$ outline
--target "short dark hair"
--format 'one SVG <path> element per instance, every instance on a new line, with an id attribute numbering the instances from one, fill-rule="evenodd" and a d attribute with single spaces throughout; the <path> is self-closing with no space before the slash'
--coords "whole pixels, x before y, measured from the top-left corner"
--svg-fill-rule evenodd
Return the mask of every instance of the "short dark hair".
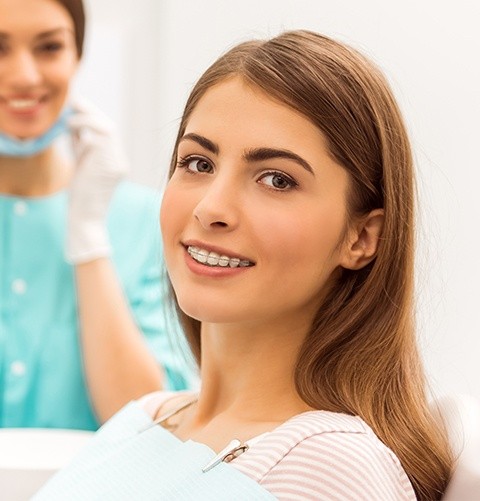
<path id="1" fill-rule="evenodd" d="M 64 6 L 70 15 L 74 23 L 75 33 L 75 41 L 77 52 L 79 59 L 83 53 L 83 49 L 85 33 L 85 10 L 83 0 L 55 0 L 59 3 Z"/>

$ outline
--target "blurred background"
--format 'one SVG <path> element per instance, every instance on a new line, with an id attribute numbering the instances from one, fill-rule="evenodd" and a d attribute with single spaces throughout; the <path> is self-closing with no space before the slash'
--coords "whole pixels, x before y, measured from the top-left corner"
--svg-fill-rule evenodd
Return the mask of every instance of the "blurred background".
<path id="1" fill-rule="evenodd" d="M 253 37 L 270 37 L 283 30 L 302 28 L 321 32 L 351 44 L 371 57 L 387 74 L 402 108 L 411 134 L 417 165 L 419 194 L 417 276 L 418 328 L 428 372 L 436 395 L 447 393 L 469 393 L 480 398 L 480 40 L 480 3 L 475 0 L 459 0 L 455 2 L 424 0 L 405 0 L 401 2 L 342 0 L 243 0 L 237 3 L 214 0 L 87 0 L 89 24 L 86 52 L 76 89 L 90 98 L 118 123 L 132 167 L 132 179 L 160 190 L 164 184 L 174 138 L 186 97 L 196 79 L 219 54 L 238 42 Z"/>

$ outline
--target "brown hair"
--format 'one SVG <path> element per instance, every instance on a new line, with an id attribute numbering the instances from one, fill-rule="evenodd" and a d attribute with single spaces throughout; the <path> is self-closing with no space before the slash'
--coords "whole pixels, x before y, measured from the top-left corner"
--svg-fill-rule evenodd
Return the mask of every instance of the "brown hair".
<path id="1" fill-rule="evenodd" d="M 74 23 L 75 33 L 75 42 L 78 56 L 80 59 L 83 53 L 83 49 L 85 33 L 85 12 L 84 5 L 82 0 L 55 0 L 60 4 L 67 10 L 71 17 Z"/>
<path id="2" fill-rule="evenodd" d="M 230 76 L 241 76 L 245 81 L 307 117 L 320 129 L 327 140 L 331 155 L 349 172 L 350 182 L 348 205 L 349 217 L 365 214 L 376 208 L 383 208 L 385 213 L 383 233 L 375 260 L 361 270 L 354 271 L 344 269 L 319 310 L 300 351 L 295 369 L 296 388 L 302 399 L 313 408 L 359 415 L 370 425 L 379 437 L 397 456 L 410 479 L 419 500 L 440 499 L 451 475 L 452 457 L 444 431 L 436 423 L 428 408 L 423 371 L 415 337 L 413 311 L 414 211 L 414 179 L 411 149 L 401 114 L 387 82 L 379 69 L 354 49 L 321 35 L 306 31 L 285 32 L 269 41 L 250 41 L 238 45 L 217 60 L 199 79 L 186 104 L 171 164 L 171 174 L 175 168 L 178 143 L 195 106 L 208 89 Z M 200 323 L 181 312 L 175 300 L 178 314 L 195 358 L 200 361 Z"/>

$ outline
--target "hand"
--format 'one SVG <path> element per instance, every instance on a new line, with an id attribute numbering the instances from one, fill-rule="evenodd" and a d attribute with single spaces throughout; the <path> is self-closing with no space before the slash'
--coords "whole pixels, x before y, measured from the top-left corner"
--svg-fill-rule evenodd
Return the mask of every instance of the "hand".
<path id="1" fill-rule="evenodd" d="M 66 250 L 66 259 L 74 265 L 110 255 L 111 249 L 106 224 L 107 215 L 109 204 L 117 184 L 127 173 L 127 161 L 116 134 L 114 124 L 90 103 L 78 100 L 72 104 L 73 113 L 69 119 L 69 124 L 72 133 L 73 149 L 76 165 L 70 188 Z"/>

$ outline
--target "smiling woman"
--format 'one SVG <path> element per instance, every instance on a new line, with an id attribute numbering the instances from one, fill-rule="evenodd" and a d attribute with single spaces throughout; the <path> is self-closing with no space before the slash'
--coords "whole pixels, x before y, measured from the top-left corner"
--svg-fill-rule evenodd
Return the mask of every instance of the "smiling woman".
<path id="1" fill-rule="evenodd" d="M 269 329 L 278 340 L 284 335 L 292 344 L 294 331 L 298 331 L 298 344 L 304 336 L 302 326 L 309 325 L 322 299 L 320 293 L 328 279 L 339 266 L 350 267 L 359 266 L 374 255 L 382 220 L 381 211 L 371 213 L 363 241 L 363 255 L 351 253 L 341 241 L 353 238 L 348 233 L 345 203 L 348 179 L 346 171 L 329 156 L 322 133 L 304 116 L 272 99 L 240 78 L 234 78 L 213 87 L 202 97 L 189 119 L 178 148 L 179 160 L 165 194 L 161 218 L 165 241 L 165 258 L 181 309 L 191 317 L 204 321 L 269 325 Z M 240 266 L 234 270 L 208 262 L 218 254 L 239 259 Z M 191 250 L 192 246 L 202 249 L 197 253 L 207 266 L 198 266 L 199 259 L 190 259 L 183 249 Z M 216 277 L 213 281 L 198 280 L 195 275 Z M 235 280 L 218 281 L 220 277 L 234 276 Z M 188 267 L 180 266 L 184 259 Z"/>
<path id="2" fill-rule="evenodd" d="M 429 411 L 413 327 L 413 169 L 409 143 L 402 118 L 385 78 L 373 64 L 353 49 L 316 33 L 295 30 L 269 40 L 241 43 L 219 58 L 200 78 L 188 99 L 178 133 L 160 215 L 166 265 L 171 285 L 172 299 L 201 372 L 202 384 L 199 394 L 155 393 L 124 409 L 99 432 L 98 442 L 111 444 L 107 461 L 100 446 L 94 446 L 50 483 L 37 499 L 53 499 L 74 491 L 83 500 L 104 488 L 106 478 L 115 474 L 110 500 L 129 489 L 160 499 L 295 499 L 337 501 L 440 500 L 451 475 L 452 459 L 446 436 Z M 126 474 L 134 464 L 142 474 L 133 479 Z"/>
<path id="3" fill-rule="evenodd" d="M 82 55 L 85 23 L 82 0 L 0 0 L 0 267 L 0 426 L 95 429 L 129 400 L 168 384 L 183 387 L 183 379 L 174 368 L 159 306 L 161 302 L 159 256 L 160 248 L 155 212 L 158 202 L 153 191 L 126 182 L 118 184 L 126 174 L 127 163 L 113 125 L 99 110 L 69 92 Z M 54 141 L 62 134 L 71 136 L 71 159 L 64 158 Z"/>
<path id="4" fill-rule="evenodd" d="M 70 82 L 77 68 L 79 52 L 75 44 L 75 30 L 73 18 L 67 15 L 54 1 L 23 6 L 17 2 L 3 0 L 1 7 L 2 23 L 0 30 L 0 128 L 3 133 L 20 138 L 38 137 L 54 123 L 63 108 L 67 95 Z M 33 17 L 25 19 L 27 8 Z"/>

